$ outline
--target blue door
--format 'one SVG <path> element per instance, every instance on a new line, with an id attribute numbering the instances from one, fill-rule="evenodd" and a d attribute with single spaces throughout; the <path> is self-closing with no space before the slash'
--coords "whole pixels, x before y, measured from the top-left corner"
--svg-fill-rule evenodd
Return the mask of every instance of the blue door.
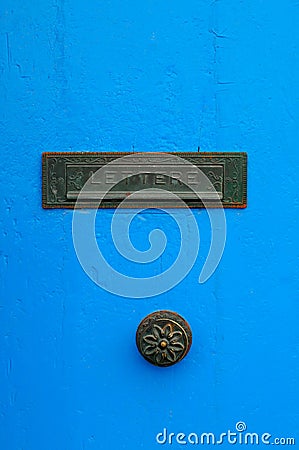
<path id="1" fill-rule="evenodd" d="M 0 207 L 1 321 L 1 363 L 0 448 L 4 450 L 126 450 L 218 446 L 222 448 L 271 445 L 299 446 L 298 371 L 299 367 L 298 240 L 298 74 L 299 66 L 298 3 L 289 0 L 269 2 L 214 1 L 122 1 L 10 0 L 1 7 L 1 160 L 2 198 Z M 86 274 L 78 261 L 72 240 L 72 211 L 63 209 L 43 210 L 41 206 L 41 154 L 45 151 L 115 151 L 156 152 L 199 151 L 246 151 L 248 155 L 248 209 L 225 210 L 227 229 L 225 250 L 216 271 L 204 284 L 197 281 L 208 253 L 211 240 L 210 218 L 205 210 L 193 210 L 200 235 L 200 247 L 191 271 L 173 288 L 152 297 L 139 299 L 117 295 L 95 284 Z M 159 227 L 168 239 L 165 251 L 150 265 L 128 261 L 116 251 L 110 232 L 113 210 L 99 210 L 96 221 L 97 242 L 104 255 L 121 273 L 140 278 L 152 277 L 168 269 L 177 256 L 180 240 L 179 230 L 169 213 L 150 209 L 139 213 L 132 220 L 130 231 L 132 245 L 141 252 L 149 249 L 149 233 Z M 157 310 L 172 310 L 185 318 L 193 331 L 193 343 L 187 357 L 167 369 L 154 366 L 141 357 L 135 345 L 135 333 L 142 318 Z M 191 213 L 182 210 L 180 220 L 187 221 Z"/>

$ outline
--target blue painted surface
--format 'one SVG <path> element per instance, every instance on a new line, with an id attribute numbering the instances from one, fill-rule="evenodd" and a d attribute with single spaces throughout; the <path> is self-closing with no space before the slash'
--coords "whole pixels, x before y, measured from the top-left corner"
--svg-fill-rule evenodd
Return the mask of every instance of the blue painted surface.
<path id="1" fill-rule="evenodd" d="M 1 223 L 1 355 L 0 448 L 4 450 L 159 449 L 154 436 L 165 427 L 172 432 L 224 432 L 243 419 L 251 432 L 269 432 L 275 437 L 296 437 L 299 443 L 298 378 L 299 309 L 298 302 L 298 132 L 299 110 L 298 3 L 290 0 L 272 2 L 206 1 L 96 1 L 40 0 L 36 2 L 11 0 L 2 6 L 0 43 L 1 103 L 1 176 L 2 180 Z M 93 284 L 79 266 L 72 244 L 71 227 L 72 211 L 41 210 L 40 154 L 46 151 L 195 151 L 199 145 L 203 151 L 249 151 L 249 208 L 242 211 L 227 211 L 228 236 L 225 253 L 217 272 L 205 285 L 198 285 L 197 278 L 209 245 L 210 233 L 206 212 L 195 212 L 200 227 L 202 246 L 198 261 L 187 278 L 172 291 L 150 300 L 129 300 L 110 295 Z M 141 359 L 135 350 L 134 333 L 140 320 L 153 310 L 169 308 L 188 318 L 193 330 L 194 342 L 190 355 L 179 365 L 163 370 L 151 366 Z M 170 236 L 172 227 L 167 216 L 144 213 L 141 219 L 136 218 L 134 240 L 138 249 L 146 248 L 147 236 L 141 223 L 161 224 Z M 106 242 L 99 232 L 110 224 L 112 212 L 102 210 L 98 222 L 100 244 Z M 160 264 L 167 266 L 176 250 L 175 242 Z M 119 257 L 115 262 L 125 270 L 125 262 Z"/>

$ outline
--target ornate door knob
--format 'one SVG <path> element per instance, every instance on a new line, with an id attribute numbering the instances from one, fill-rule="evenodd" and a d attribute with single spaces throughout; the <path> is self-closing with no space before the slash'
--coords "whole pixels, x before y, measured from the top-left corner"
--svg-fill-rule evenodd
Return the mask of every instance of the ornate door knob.
<path id="1" fill-rule="evenodd" d="M 136 334 L 136 341 L 137 347 L 142 356 L 149 362 L 157 366 L 164 367 L 170 366 L 180 361 L 185 357 L 189 350 L 192 342 L 192 333 L 189 325 L 181 316 L 176 313 L 169 311 L 157 311 L 145 317 L 139 325 Z"/>

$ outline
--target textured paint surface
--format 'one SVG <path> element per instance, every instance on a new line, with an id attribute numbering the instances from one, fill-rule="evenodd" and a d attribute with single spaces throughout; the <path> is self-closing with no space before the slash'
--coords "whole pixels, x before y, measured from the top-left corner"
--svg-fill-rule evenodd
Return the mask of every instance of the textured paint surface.
<path id="1" fill-rule="evenodd" d="M 1 131 L 1 169 L 2 191 L 0 207 L 1 327 L 1 355 L 0 448 L 4 450 L 156 449 L 155 435 L 165 427 L 174 432 L 224 432 L 243 419 L 251 431 L 268 432 L 276 436 L 299 436 L 298 381 L 299 372 L 298 235 L 298 137 L 299 5 L 294 0 L 241 2 L 236 0 L 208 2 L 204 0 L 177 1 L 60 0 L 9 0 L 2 8 L 0 17 Z M 205 212 L 195 212 L 200 228 L 202 245 L 197 263 L 187 278 L 172 291 L 150 300 L 133 301 L 112 296 L 91 283 L 79 265 L 72 244 L 71 229 L 72 211 L 41 210 L 41 151 L 196 151 L 199 145 L 203 151 L 249 151 L 249 207 L 243 211 L 227 211 L 228 236 L 224 257 L 215 275 L 204 285 L 198 285 L 197 278 L 208 248 L 210 236 L 209 223 Z M 192 327 L 194 342 L 188 357 L 180 364 L 164 370 L 150 366 L 138 355 L 134 341 L 135 330 L 143 316 L 157 309 L 172 309 L 185 317 Z M 160 268 L 168 266 L 176 253 L 176 235 L 166 215 L 145 213 L 133 222 L 133 240 L 138 248 L 147 249 L 147 232 L 159 223 L 172 238 L 168 251 L 160 260 Z M 112 212 L 100 211 L 97 224 L 99 242 L 119 269 L 127 270 L 126 262 L 114 252 L 108 235 Z M 137 266 L 130 269 L 141 276 L 144 267 Z"/>

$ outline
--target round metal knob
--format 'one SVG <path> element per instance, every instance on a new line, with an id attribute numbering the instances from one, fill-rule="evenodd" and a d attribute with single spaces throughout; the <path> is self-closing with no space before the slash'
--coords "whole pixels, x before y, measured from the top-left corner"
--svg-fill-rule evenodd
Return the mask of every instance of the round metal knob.
<path id="1" fill-rule="evenodd" d="M 176 313 L 169 311 L 157 311 L 145 317 L 139 325 L 136 334 L 136 341 L 137 347 L 142 356 L 149 362 L 157 366 L 164 367 L 170 366 L 180 361 L 185 357 L 189 350 L 192 342 L 192 333 L 190 327 L 183 317 Z"/>

